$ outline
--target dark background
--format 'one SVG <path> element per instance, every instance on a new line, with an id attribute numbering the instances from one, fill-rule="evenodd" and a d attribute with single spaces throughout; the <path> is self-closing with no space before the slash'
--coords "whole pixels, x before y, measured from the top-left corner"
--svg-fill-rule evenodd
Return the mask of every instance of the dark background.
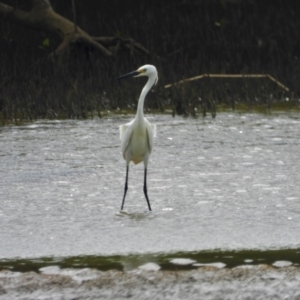
<path id="1" fill-rule="evenodd" d="M 160 78 L 154 97 L 150 96 L 146 104 L 149 108 L 162 109 L 169 105 L 178 113 L 189 114 L 189 107 L 207 101 L 207 105 L 223 103 L 229 105 L 240 102 L 252 107 L 252 104 L 267 105 L 269 101 L 281 101 L 288 98 L 297 102 L 299 97 L 300 45 L 299 39 L 300 19 L 300 6 L 296 1 L 276 0 L 202 0 L 129 1 L 105 0 L 100 1 L 86 0 L 75 0 L 78 25 L 93 36 L 114 36 L 131 37 L 148 49 L 151 55 L 123 50 L 115 58 L 107 58 L 100 53 L 83 46 L 75 51 L 68 61 L 59 66 L 45 58 L 59 45 L 59 40 L 48 34 L 27 29 L 7 22 L 3 17 L 0 21 L 0 97 L 1 111 L 5 110 L 6 117 L 21 113 L 24 118 L 55 117 L 62 114 L 68 117 L 86 117 L 89 112 L 110 109 L 134 108 L 143 83 L 138 79 L 132 79 L 120 84 L 114 82 L 114 78 L 147 63 L 156 65 Z M 164 90 L 163 85 L 182 79 L 204 73 L 270 74 L 289 88 L 291 92 L 287 94 L 275 84 L 266 79 L 230 80 L 201 80 L 177 89 Z M 67 18 L 73 19 L 71 1 L 51 0 L 52 5 L 55 11 Z M 44 43 L 45 39 L 49 39 L 49 46 Z M 10 4 L 12 1 L 1 1 Z M 22 0 L 18 6 L 22 8 Z"/>

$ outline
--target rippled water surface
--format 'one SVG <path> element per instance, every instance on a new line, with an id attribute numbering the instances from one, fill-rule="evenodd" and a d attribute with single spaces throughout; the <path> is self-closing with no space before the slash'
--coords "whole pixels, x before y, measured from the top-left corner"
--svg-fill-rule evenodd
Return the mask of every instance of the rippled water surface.
<path id="1" fill-rule="evenodd" d="M 300 248 L 300 242 L 300 172 L 299 157 L 300 135 L 300 115 L 295 113 L 266 115 L 254 114 L 222 113 L 215 119 L 186 119 L 161 115 L 148 116 L 149 120 L 157 124 L 157 135 L 148 170 L 148 192 L 153 212 L 149 214 L 143 192 L 143 165 L 131 166 L 129 174 L 129 186 L 123 214 L 119 211 L 122 199 L 125 176 L 125 163 L 120 153 L 118 126 L 129 121 L 132 117 L 115 117 L 83 121 L 40 121 L 29 125 L 0 127 L 0 161 L 1 165 L 0 188 L 0 258 L 55 256 L 138 254 L 165 252 L 213 250 Z"/>

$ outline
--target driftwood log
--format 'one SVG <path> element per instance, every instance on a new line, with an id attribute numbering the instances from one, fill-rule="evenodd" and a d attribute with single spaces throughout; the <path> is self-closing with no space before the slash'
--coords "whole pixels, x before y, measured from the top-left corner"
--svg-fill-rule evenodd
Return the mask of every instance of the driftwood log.
<path id="1" fill-rule="evenodd" d="M 49 0 L 27 0 L 31 7 L 30 11 L 21 10 L 18 6 L 18 2 L 16 1 L 14 6 L 7 5 L 1 2 L 0 3 L 0 17 L 2 17 L 2 21 L 8 21 L 16 23 L 24 27 L 48 33 L 58 37 L 61 41 L 52 54 L 51 52 L 51 57 L 61 57 L 69 53 L 71 45 L 83 44 L 98 51 L 107 57 L 115 55 L 121 48 L 127 48 L 131 51 L 137 51 L 145 53 L 149 53 L 148 50 L 131 38 L 111 37 L 93 37 L 88 33 L 79 27 L 76 23 L 76 17 L 74 1 L 72 7 L 74 19 L 72 22 L 55 12 Z"/>

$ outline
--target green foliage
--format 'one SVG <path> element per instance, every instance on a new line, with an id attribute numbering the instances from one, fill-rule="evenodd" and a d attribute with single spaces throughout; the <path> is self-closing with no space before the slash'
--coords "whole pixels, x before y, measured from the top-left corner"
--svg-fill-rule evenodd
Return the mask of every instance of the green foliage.
<path id="1" fill-rule="evenodd" d="M 44 46 L 42 47 L 49 47 L 50 45 L 50 39 L 49 38 L 45 38 L 43 41 L 42 45 Z"/>

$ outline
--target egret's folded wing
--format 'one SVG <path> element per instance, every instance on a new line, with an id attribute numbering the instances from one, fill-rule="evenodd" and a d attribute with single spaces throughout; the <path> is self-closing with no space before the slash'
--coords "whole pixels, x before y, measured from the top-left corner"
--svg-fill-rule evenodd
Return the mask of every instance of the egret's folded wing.
<path id="1" fill-rule="evenodd" d="M 125 155 L 126 149 L 129 143 L 131 136 L 132 132 L 132 128 L 131 123 L 126 124 L 122 125 L 120 127 L 121 148 L 122 154 L 125 160 Z"/>
<path id="2" fill-rule="evenodd" d="M 156 126 L 155 124 L 151 124 L 147 119 L 145 119 L 147 131 L 148 137 L 149 149 L 150 153 L 152 152 L 153 144 L 153 137 L 156 136 Z"/>
<path id="3" fill-rule="evenodd" d="M 119 125 L 120 135 L 120 140 L 122 140 L 123 135 L 126 130 L 126 129 L 128 126 L 128 124 L 124 124 L 120 126 Z"/>
<path id="4" fill-rule="evenodd" d="M 134 120 L 133 120 L 130 122 L 119 126 L 120 134 L 120 139 L 122 140 L 124 134 L 127 128 L 131 126 L 132 125 Z"/>

